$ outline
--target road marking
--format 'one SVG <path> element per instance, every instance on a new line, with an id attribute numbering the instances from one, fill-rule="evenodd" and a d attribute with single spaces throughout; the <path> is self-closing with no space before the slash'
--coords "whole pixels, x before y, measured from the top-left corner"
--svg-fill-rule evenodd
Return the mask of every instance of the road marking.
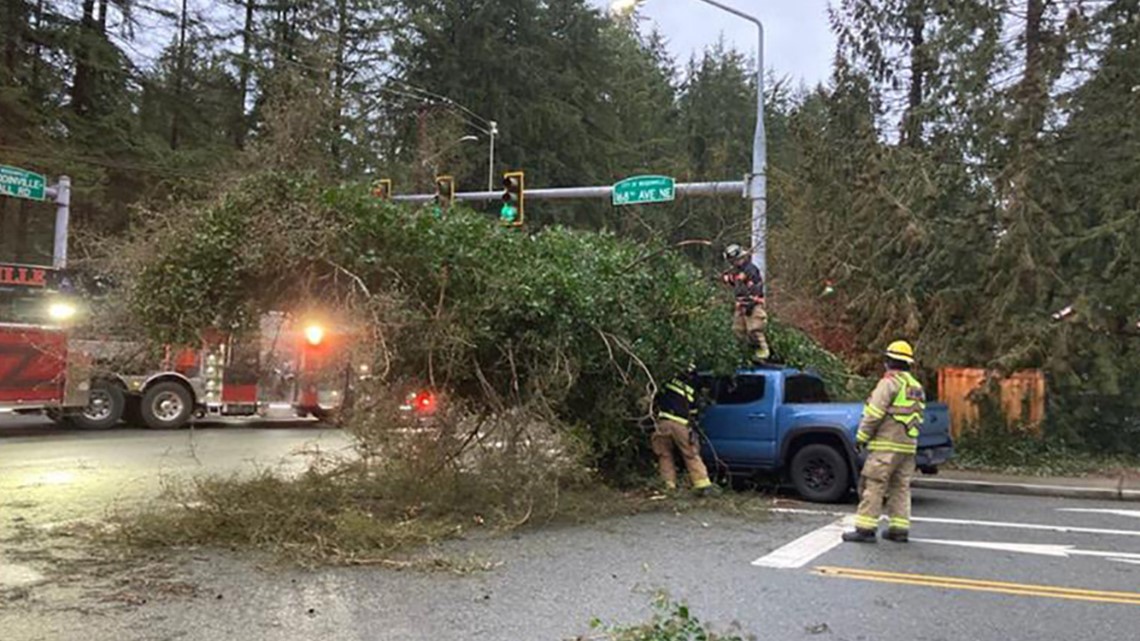
<path id="1" fill-rule="evenodd" d="M 955 546 L 999 551 L 1023 553 L 1065 558 L 1072 556 L 1087 556 L 1120 559 L 1134 559 L 1140 562 L 1140 554 L 1108 551 L 1086 550 L 1077 549 L 1074 545 L 1037 544 L 979 541 L 969 541 L 919 538 L 911 538 L 913 542 Z"/>
<path id="2" fill-rule="evenodd" d="M 1065 533 L 1097 534 L 1121 536 L 1140 536 L 1140 530 L 1127 530 L 1060 526 L 1040 524 L 990 521 L 912 516 L 910 520 L 914 522 L 1000 528 L 1019 529 Z M 839 516 L 849 516 L 849 513 L 797 508 L 771 508 L 770 512 L 776 513 Z"/>
<path id="3" fill-rule="evenodd" d="M 1133 564 L 1140 565 L 1140 560 L 1133 559 L 1119 558 L 1110 558 L 1107 560 L 1122 563 Z"/>
<path id="4" fill-rule="evenodd" d="M 827 566 L 815 567 L 812 571 L 821 576 L 958 590 L 986 592 L 1020 596 L 1025 596 L 1134 605 L 1140 606 L 1140 593 L 1104 591 L 1033 584 L 1024 584 L 978 580 L 943 576 L 899 573 Z"/>
<path id="5" fill-rule="evenodd" d="M 1095 513 L 1129 517 L 1140 518 L 1140 510 L 1111 509 L 1093 508 L 1059 508 L 1058 511 L 1080 513 Z"/>
<path id="6" fill-rule="evenodd" d="M 841 535 L 853 518 L 849 516 L 817 529 L 795 540 L 752 562 L 752 566 L 782 569 L 802 568 L 813 560 L 838 546 L 842 541 Z"/>

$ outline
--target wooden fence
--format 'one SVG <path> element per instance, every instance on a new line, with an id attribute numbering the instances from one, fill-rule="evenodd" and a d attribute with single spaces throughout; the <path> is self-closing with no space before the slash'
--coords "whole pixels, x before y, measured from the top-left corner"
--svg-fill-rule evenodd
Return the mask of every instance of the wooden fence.
<path id="1" fill-rule="evenodd" d="M 1024 370 L 999 380 L 1001 409 L 1009 428 L 1040 434 L 1045 411 L 1045 377 L 1041 370 Z M 952 436 L 957 437 L 965 431 L 973 430 L 978 425 L 980 413 L 977 403 L 973 400 L 987 382 L 989 376 L 997 376 L 983 369 L 947 367 L 938 371 L 938 399 L 949 406 Z"/>

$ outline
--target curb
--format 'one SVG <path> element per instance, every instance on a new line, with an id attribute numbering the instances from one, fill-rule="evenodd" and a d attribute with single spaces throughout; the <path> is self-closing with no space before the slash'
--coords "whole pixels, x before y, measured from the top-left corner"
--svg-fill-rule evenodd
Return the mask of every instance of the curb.
<path id="1" fill-rule="evenodd" d="M 1140 501 L 1140 490 L 1113 488 L 1010 483 L 968 480 L 924 478 L 916 478 L 912 480 L 912 487 L 941 490 L 1052 497 L 1083 499 L 1092 499 L 1130 501 Z"/>

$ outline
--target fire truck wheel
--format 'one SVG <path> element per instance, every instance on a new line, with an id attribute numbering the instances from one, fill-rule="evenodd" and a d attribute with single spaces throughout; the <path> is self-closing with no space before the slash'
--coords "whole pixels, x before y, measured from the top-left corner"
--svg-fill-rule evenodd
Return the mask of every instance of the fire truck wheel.
<path id="1" fill-rule="evenodd" d="M 117 425 L 122 416 L 125 405 L 125 397 L 122 389 L 114 383 L 109 381 L 94 381 L 91 386 L 88 405 L 79 413 L 74 415 L 71 420 L 78 427 L 82 429 L 97 430 L 108 429 Z"/>
<path id="2" fill-rule="evenodd" d="M 182 384 L 171 381 L 159 383 L 148 389 L 143 396 L 141 406 L 141 413 L 142 419 L 146 426 L 153 429 L 179 429 L 187 424 L 194 410 L 194 402 L 190 391 Z"/>

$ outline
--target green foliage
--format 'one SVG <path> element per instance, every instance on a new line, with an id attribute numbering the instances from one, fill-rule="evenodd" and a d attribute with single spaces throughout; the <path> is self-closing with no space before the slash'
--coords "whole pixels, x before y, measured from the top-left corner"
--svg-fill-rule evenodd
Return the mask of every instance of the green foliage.
<path id="1" fill-rule="evenodd" d="M 1093 474 L 1109 474 L 1140 469 L 1140 453 L 1098 447 L 1097 450 L 1122 453 L 1106 454 L 1091 453 L 1088 448 L 1055 436 L 1041 437 L 1004 429 L 993 429 L 967 433 L 956 440 L 953 467 L 960 469 L 990 471 L 1013 474 L 1041 476 L 1083 476 Z"/>
<path id="2" fill-rule="evenodd" d="M 643 439 L 633 427 L 660 379 L 674 375 L 690 363 L 729 372 L 739 360 L 741 347 L 731 333 L 728 296 L 682 257 L 664 247 L 631 242 L 610 234 L 551 227 L 532 235 L 499 226 L 490 218 L 455 206 L 440 220 L 426 212 L 377 201 L 363 187 L 320 188 L 317 182 L 268 173 L 239 183 L 205 209 L 156 214 L 150 233 L 140 235 L 129 271 L 137 275 L 130 302 L 148 335 L 157 342 L 189 341 L 207 327 L 240 330 L 261 312 L 279 308 L 299 312 L 315 306 L 354 312 L 389 350 L 383 357 L 393 381 L 419 378 L 487 408 L 540 403 L 586 441 L 591 463 L 620 478 L 633 471 Z M 780 342 L 803 365 L 815 363 L 827 374 L 836 375 L 838 364 L 791 334 Z"/>
<path id="3" fill-rule="evenodd" d="M 647 623 L 624 626 L 608 626 L 598 619 L 590 621 L 591 628 L 602 631 L 608 641 L 744 641 L 756 638 L 751 635 L 744 636 L 736 632 L 716 633 L 692 614 L 688 605 L 682 602 L 673 602 L 663 594 L 659 594 L 653 601 L 654 614 Z"/>

